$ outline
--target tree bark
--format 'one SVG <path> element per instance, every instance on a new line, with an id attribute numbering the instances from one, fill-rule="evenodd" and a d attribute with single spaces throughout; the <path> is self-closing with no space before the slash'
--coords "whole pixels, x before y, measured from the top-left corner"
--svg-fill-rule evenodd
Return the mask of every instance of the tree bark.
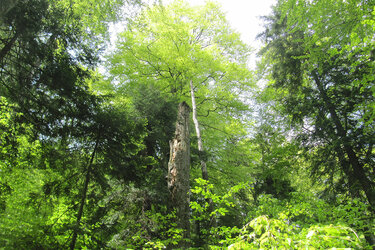
<path id="1" fill-rule="evenodd" d="M 176 125 L 175 137 L 170 143 L 170 159 L 168 165 L 168 186 L 170 193 L 171 206 L 176 212 L 177 227 L 183 229 L 183 239 L 190 239 L 190 223 L 189 219 L 190 211 L 190 197 L 189 192 L 190 188 L 189 184 L 190 180 L 190 134 L 189 130 L 190 110 L 189 106 L 185 102 L 181 102 L 179 107 Z M 188 248 L 190 242 L 183 240 L 179 242 L 178 248 Z"/>
<path id="2" fill-rule="evenodd" d="M 198 149 L 201 166 L 202 177 L 205 181 L 209 179 L 208 174 L 206 162 L 203 158 L 204 152 L 202 139 L 200 131 L 199 123 L 197 117 L 197 108 L 196 104 L 195 97 L 193 82 L 194 81 L 190 80 L 190 87 L 192 103 L 193 116 L 193 120 L 195 127 L 197 137 L 198 145 Z M 214 210 L 214 206 L 211 198 L 207 200 L 209 207 L 208 212 L 211 212 L 210 213 Z M 215 216 L 212 216 L 209 223 L 209 227 L 215 227 L 216 225 L 216 220 Z M 200 232 L 198 230 L 198 236 Z M 200 228 L 200 226 L 197 227 Z"/>
<path id="3" fill-rule="evenodd" d="M 338 158 L 344 173 L 346 176 L 348 180 L 348 184 L 349 192 L 352 198 L 356 198 L 360 197 L 360 186 L 357 179 L 354 178 L 354 175 L 352 169 L 350 168 L 350 164 L 346 158 L 344 153 L 341 147 L 341 145 L 339 145 L 335 147 L 335 150 L 338 156 Z"/>
<path id="4" fill-rule="evenodd" d="M 198 148 L 200 159 L 202 175 L 202 177 L 204 180 L 208 180 L 208 174 L 206 162 L 202 159 L 202 155 L 204 154 L 203 144 L 200 131 L 199 123 L 197 117 L 197 109 L 195 99 L 194 88 L 192 80 L 190 80 L 190 87 L 192 103 L 193 119 L 193 120 L 195 127 L 198 143 Z"/>

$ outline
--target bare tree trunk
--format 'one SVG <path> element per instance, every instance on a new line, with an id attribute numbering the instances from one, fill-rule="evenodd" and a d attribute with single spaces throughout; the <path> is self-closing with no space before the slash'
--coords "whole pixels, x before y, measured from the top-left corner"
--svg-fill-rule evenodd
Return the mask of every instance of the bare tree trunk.
<path id="1" fill-rule="evenodd" d="M 76 226 L 73 231 L 73 234 L 71 243 L 69 248 L 72 250 L 76 248 L 75 247 L 78 235 L 78 231 L 80 227 L 82 217 L 83 213 L 84 205 L 86 203 L 86 199 L 88 190 L 92 168 L 92 166 L 99 142 L 100 137 L 98 133 L 98 137 L 93 151 L 90 158 L 88 165 L 87 164 L 85 179 L 81 196 L 81 199 L 78 214 L 77 212 Z"/>
<path id="2" fill-rule="evenodd" d="M 175 137 L 170 143 L 170 159 L 168 165 L 168 187 L 170 191 L 171 199 L 171 207 L 176 210 L 177 227 L 184 230 L 183 237 L 185 239 L 190 239 L 190 223 L 189 219 L 190 211 L 190 197 L 189 192 L 190 188 L 189 184 L 190 178 L 190 134 L 189 130 L 190 108 L 185 102 L 181 102 L 179 107 L 176 125 Z M 179 243 L 178 248 L 189 248 L 189 242 L 183 240 Z"/>
<path id="3" fill-rule="evenodd" d="M 199 123 L 197 117 L 197 109 L 195 99 L 194 89 L 192 79 L 190 82 L 191 97 L 192 101 L 193 119 L 197 136 L 198 144 L 198 149 L 200 156 L 201 169 L 202 173 L 202 177 L 204 180 L 208 180 L 208 173 L 206 163 L 202 158 L 201 156 L 204 154 L 203 144 L 200 131 Z"/>
<path id="4" fill-rule="evenodd" d="M 209 179 L 208 175 L 207 166 L 205 161 L 203 158 L 204 152 L 202 139 L 200 131 L 199 123 L 197 117 L 197 110 L 194 91 L 193 81 L 191 79 L 190 82 L 190 87 L 192 103 L 193 116 L 193 120 L 195 127 L 198 143 L 198 149 L 200 161 L 201 165 L 202 177 L 205 181 Z M 209 207 L 208 212 L 212 212 L 214 208 L 212 199 L 211 198 L 207 200 Z M 209 225 L 211 227 L 215 227 L 216 225 L 216 220 L 215 216 L 212 216 Z M 198 228 L 200 228 L 199 225 Z"/>

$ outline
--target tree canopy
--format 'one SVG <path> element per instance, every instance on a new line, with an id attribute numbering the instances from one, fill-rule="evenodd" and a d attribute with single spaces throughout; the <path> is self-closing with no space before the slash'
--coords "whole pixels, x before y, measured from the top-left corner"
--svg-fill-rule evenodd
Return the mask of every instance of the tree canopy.
<path id="1" fill-rule="evenodd" d="M 165 5 L 161 1 L 101 0 L 4 0 L 0 7 L 0 249 L 170 249 L 182 248 L 201 249 L 325 249 L 334 248 L 357 249 L 375 249 L 374 209 L 375 201 L 374 146 L 375 130 L 374 61 L 375 2 L 371 0 L 315 1 L 279 0 L 268 16 L 263 17 L 264 29 L 258 38 L 262 41 L 257 68 L 250 68 L 248 61 L 254 50 L 241 40 L 240 35 L 230 25 L 220 5 L 210 0 L 200 6 L 191 6 L 187 1 L 177 0 Z M 109 31 L 120 25 L 124 28 L 114 35 Z M 117 35 L 115 44 L 109 43 Z"/>

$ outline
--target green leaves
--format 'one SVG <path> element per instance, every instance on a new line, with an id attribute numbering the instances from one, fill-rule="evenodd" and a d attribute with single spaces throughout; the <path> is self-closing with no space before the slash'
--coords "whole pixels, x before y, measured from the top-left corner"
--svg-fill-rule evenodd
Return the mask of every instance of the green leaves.
<path id="1" fill-rule="evenodd" d="M 235 194 L 236 194 L 246 187 L 247 185 L 244 183 L 239 184 L 230 188 L 225 195 L 221 196 L 213 193 L 213 184 L 210 184 L 208 181 L 201 178 L 197 178 L 199 179 L 195 179 L 196 186 L 191 189 L 191 193 L 198 195 L 198 200 L 201 200 L 202 198 L 207 201 L 207 200 L 211 199 L 214 204 L 216 204 L 217 208 L 213 210 L 210 214 L 204 214 L 209 211 L 207 202 L 202 204 L 197 201 L 191 201 L 190 205 L 193 210 L 199 215 L 192 218 L 196 220 L 206 220 L 212 218 L 212 216 L 223 216 L 229 211 L 224 207 L 233 207 L 234 203 L 231 200 Z"/>
<path id="2" fill-rule="evenodd" d="M 224 105 L 231 106 L 238 102 L 238 95 L 233 94 L 246 90 L 251 76 L 246 66 L 249 50 L 247 46 L 239 40 L 239 35 L 231 30 L 219 8 L 211 2 L 200 8 L 191 7 L 182 1 L 176 1 L 166 7 L 156 6 L 143 10 L 140 16 L 128 25 L 127 30 L 119 35 L 116 49 L 108 59 L 110 71 L 116 80 L 122 85 L 133 85 L 141 82 L 152 83 L 167 93 L 177 96 L 180 100 L 189 100 L 187 96 L 189 86 L 188 83 L 191 79 L 196 87 L 196 93 L 198 101 L 213 103 L 217 100 L 222 100 Z M 221 99 L 224 94 L 228 99 Z"/>
<path id="3" fill-rule="evenodd" d="M 367 167 L 374 162 L 368 158 L 372 151 L 374 131 L 372 123 L 374 95 L 372 90 L 373 82 L 373 64 L 371 58 L 372 43 L 369 38 L 373 36 L 373 29 L 367 20 L 372 19 L 373 4 L 369 2 L 355 1 L 334 1 L 326 0 L 317 2 L 301 1 L 282 1 L 275 7 L 273 15 L 267 19 L 268 23 L 266 31 L 263 35 L 266 45 L 263 51 L 264 58 L 270 63 L 270 80 L 269 88 L 274 88 L 280 95 L 276 97 L 282 113 L 290 118 L 296 138 L 305 149 L 306 155 L 311 164 L 311 173 L 320 180 L 325 179 L 329 184 L 325 187 L 332 192 L 343 192 L 348 191 L 352 197 L 359 197 L 359 189 L 364 191 L 367 201 L 371 204 L 375 202 L 375 194 L 373 190 L 374 180 L 369 178 L 371 170 Z"/>
<path id="4" fill-rule="evenodd" d="M 284 220 L 270 219 L 266 216 L 261 216 L 252 220 L 241 232 L 243 240 L 231 245 L 230 249 L 242 249 L 246 248 L 269 249 L 274 249 L 282 247 L 289 249 L 297 249 L 306 248 L 310 249 L 329 248 L 362 248 L 362 243 L 355 231 L 348 227 L 339 225 L 335 226 L 331 225 L 316 225 L 301 231 L 296 230 L 293 225 L 289 225 Z"/>
<path id="5" fill-rule="evenodd" d="M 167 157 L 168 151 L 164 150 L 170 145 L 165 145 L 170 139 L 163 130 L 170 127 L 168 120 L 174 120 L 172 115 L 173 109 L 169 106 L 182 101 L 191 103 L 189 86 L 190 80 L 193 83 L 197 106 L 197 114 L 206 151 L 204 157 L 208 165 L 210 175 L 225 182 L 232 179 L 222 174 L 221 169 L 246 180 L 247 176 L 242 174 L 245 168 L 245 163 L 237 164 L 234 154 L 243 155 L 237 147 L 245 147 L 242 139 L 246 136 L 247 120 L 243 115 L 248 115 L 249 108 L 245 101 L 253 85 L 252 74 L 247 67 L 247 61 L 250 51 L 249 47 L 240 40 L 240 36 L 230 28 L 225 16 L 217 5 L 211 2 L 199 7 L 193 7 L 182 1 L 176 1 L 166 6 L 156 5 L 143 9 L 139 16 L 127 24 L 126 31 L 119 34 L 116 49 L 108 56 L 107 66 L 118 90 L 130 97 L 141 115 L 147 114 L 149 136 L 145 139 L 149 145 L 147 153 L 153 153 L 152 145 L 159 149 L 158 156 L 160 162 Z M 192 161 L 192 170 L 197 172 L 199 161 Z M 192 140 L 193 153 L 196 146 L 196 141 Z M 161 112 L 162 105 L 167 112 Z"/>
<path id="6" fill-rule="evenodd" d="M 306 239 L 303 244 L 306 246 L 318 248 L 322 247 L 325 248 L 336 247 L 340 247 L 345 248 L 343 247 L 361 248 L 360 240 L 358 236 L 354 230 L 348 227 L 339 225 L 337 226 L 329 225 L 327 226 L 315 226 L 311 227 L 307 230 Z"/>
<path id="7" fill-rule="evenodd" d="M 22 119 L 23 115 L 14 111 L 14 105 L 10 104 L 4 97 L 0 97 L 0 233 L 0 245 L 10 248 L 44 247 L 52 243 L 47 239 L 43 239 L 43 233 L 41 229 L 51 214 L 51 206 L 42 194 L 43 184 L 55 176 L 49 169 L 39 169 L 34 166 L 41 166 L 43 161 L 42 156 L 42 146 L 40 141 L 35 139 L 31 125 L 17 123 L 18 119 Z"/>
<path id="8" fill-rule="evenodd" d="M 312 195 L 307 193 L 303 194 L 294 193 L 292 198 L 287 202 L 282 202 L 269 196 L 262 197 L 259 202 L 256 208 L 256 214 L 249 213 L 254 218 L 241 229 L 237 242 L 231 246 L 235 249 L 253 248 L 262 249 L 271 249 L 283 247 L 283 248 L 292 249 L 310 248 L 314 249 L 325 248 L 362 248 L 366 245 L 362 237 L 366 235 L 366 231 L 354 225 L 351 219 L 359 220 L 357 212 L 361 204 L 357 204 L 350 208 L 345 204 L 347 221 L 341 213 L 341 206 L 332 206 L 322 200 L 314 198 Z M 362 208 L 361 211 L 366 210 Z"/>
<path id="9" fill-rule="evenodd" d="M 245 182 L 232 187 L 223 195 L 218 195 L 213 193 L 213 185 L 206 180 L 200 178 L 195 180 L 196 184 L 191 190 L 193 199 L 192 197 L 190 204 L 192 211 L 192 220 L 200 226 L 207 224 L 211 225 L 210 221 L 213 219 L 218 221 L 228 213 L 230 208 L 234 207 L 236 204 L 236 200 L 235 195 L 246 188 L 248 186 Z M 238 234 L 239 230 L 236 226 L 231 227 L 223 226 L 216 227 L 211 227 L 207 229 L 201 229 L 201 235 L 198 237 L 205 240 L 205 244 L 219 244 L 223 246 L 226 246 L 234 242 L 235 235 Z M 213 208 L 210 208 L 210 204 L 213 204 Z"/>

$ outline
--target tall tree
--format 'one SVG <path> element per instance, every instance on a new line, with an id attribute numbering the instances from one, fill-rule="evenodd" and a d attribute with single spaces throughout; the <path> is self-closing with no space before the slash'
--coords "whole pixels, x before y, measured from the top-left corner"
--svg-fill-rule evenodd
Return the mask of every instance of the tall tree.
<path id="1" fill-rule="evenodd" d="M 231 29 L 219 6 L 209 1 L 203 7 L 191 7 L 183 1 L 176 1 L 167 6 L 156 5 L 143 10 L 139 17 L 130 22 L 125 31 L 119 35 L 117 47 L 109 58 L 109 68 L 114 79 L 119 85 L 131 87 L 140 82 L 153 85 L 180 101 L 184 101 L 191 104 L 193 112 L 193 119 L 197 140 L 192 140 L 193 151 L 199 160 L 193 162 L 193 171 L 196 165 L 200 165 L 200 174 L 204 179 L 208 179 L 209 173 L 206 167 L 211 166 L 211 171 L 215 171 L 218 180 L 222 174 L 222 166 L 216 166 L 215 162 L 207 163 L 210 152 L 217 152 L 225 148 L 228 137 L 236 137 L 238 133 L 232 128 L 242 123 L 241 113 L 248 111 L 248 107 L 243 101 L 251 84 L 251 74 L 247 67 L 247 61 L 250 51 L 247 45 L 241 41 L 238 33 Z M 215 216 L 212 216 L 212 220 L 204 224 L 208 227 L 216 224 Z M 209 200 L 212 211 L 214 205 Z M 207 143 L 205 151 L 203 145 Z M 199 149 L 194 150 L 195 146 Z"/>
<path id="2" fill-rule="evenodd" d="M 330 178 L 338 187 L 347 191 L 353 196 L 359 196 L 363 193 L 370 207 L 374 207 L 375 203 L 374 159 L 373 140 L 375 133 L 373 116 L 374 90 L 373 39 L 373 1 L 332 1 L 326 0 L 317 2 L 299 1 L 282 1 L 275 7 L 273 15 L 266 18 L 267 23 L 266 30 L 262 35 L 266 45 L 262 52 L 263 56 L 268 59 L 270 72 L 272 79 L 270 87 L 276 88 L 279 94 L 278 100 L 283 104 L 283 111 L 291 117 L 294 122 L 302 127 L 304 131 L 299 131 L 300 137 L 311 154 L 315 153 L 313 173 L 341 176 L 341 183 L 333 181 L 338 178 Z"/>
<path id="3" fill-rule="evenodd" d="M 0 94 L 7 97 L 11 101 L 17 103 L 19 108 L 27 119 L 35 124 L 42 133 L 52 133 L 51 128 L 60 127 L 60 136 L 63 126 L 61 120 L 72 120 L 65 123 L 65 127 L 73 123 L 76 118 L 84 118 L 91 105 L 95 105 L 95 97 L 89 94 L 86 80 L 91 77 L 90 70 L 97 66 L 100 53 L 109 39 L 108 25 L 120 18 L 120 7 L 126 3 L 133 4 L 138 1 L 113 0 L 109 1 L 95 0 L 75 1 L 65 0 L 61 1 L 49 0 L 21 0 L 14 1 L 1 22 L 0 29 L 0 65 L 1 71 Z"/>
<path id="4" fill-rule="evenodd" d="M 28 164 L 34 168 L 47 169 L 45 177 L 40 174 L 40 182 L 42 186 L 37 188 L 34 197 L 43 197 L 43 191 L 49 200 L 50 210 L 41 225 L 51 237 L 51 242 L 43 241 L 36 237 L 35 243 L 38 248 L 67 248 L 67 244 L 73 248 L 85 244 L 80 236 L 84 223 L 91 229 L 100 217 L 101 207 L 91 208 L 85 204 L 98 202 L 104 193 L 99 193 L 108 187 L 108 178 L 113 177 L 120 179 L 133 180 L 138 178 L 136 170 L 143 158 L 133 159 L 143 145 L 138 140 L 143 137 L 143 121 L 136 122 L 118 107 L 114 107 L 92 92 L 89 85 L 90 81 L 97 81 L 92 71 L 98 63 L 101 50 L 108 40 L 108 24 L 119 17 L 121 7 L 125 2 L 120 0 L 108 1 L 95 0 L 91 1 L 20 0 L 14 2 L 1 18 L 0 31 L 0 95 L 5 97 L 14 111 L 20 114 L 14 121 L 20 127 L 26 126 L 33 131 L 31 141 L 40 142 L 41 150 L 36 151 L 43 160 L 37 161 L 30 160 Z M 104 244 L 91 232 L 91 247 Z M 9 241 L 8 246 L 23 248 L 24 242 Z M 18 190 L 8 196 L 12 198 L 22 190 Z M 15 161 L 14 165 L 14 174 L 19 170 Z"/>
<path id="5" fill-rule="evenodd" d="M 204 7 L 198 8 L 191 7 L 182 1 L 176 1 L 165 7 L 156 5 L 143 11 L 139 17 L 129 24 L 126 31 L 120 34 L 116 49 L 110 57 L 110 71 L 115 79 L 122 85 L 133 85 L 139 82 L 152 83 L 183 101 L 191 103 L 195 95 L 196 113 L 194 117 L 209 121 L 213 117 L 226 115 L 243 111 L 246 107 L 240 98 L 249 85 L 250 73 L 246 66 L 249 49 L 239 38 L 239 34 L 235 33 L 229 26 L 224 15 L 215 4 L 208 2 Z M 204 179 L 208 177 L 204 156 L 203 147 L 199 148 L 202 165 L 202 175 Z M 197 123 L 198 119 L 194 119 L 197 135 L 202 134 L 206 131 L 213 130 L 206 126 L 203 132 Z M 222 126 L 228 126 L 222 118 Z M 201 146 L 204 140 L 198 139 Z"/>

